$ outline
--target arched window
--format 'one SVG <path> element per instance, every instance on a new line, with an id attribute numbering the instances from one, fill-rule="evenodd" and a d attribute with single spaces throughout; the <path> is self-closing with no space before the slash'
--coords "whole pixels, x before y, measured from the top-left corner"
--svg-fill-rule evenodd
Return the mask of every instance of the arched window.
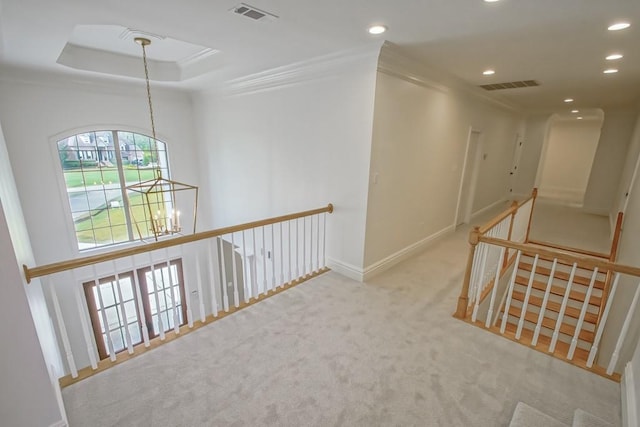
<path id="1" fill-rule="evenodd" d="M 111 245 L 147 237 L 152 235 L 152 228 L 144 208 L 142 196 L 135 192 L 127 192 L 125 188 L 129 185 L 154 179 L 159 171 L 164 178 L 169 178 L 166 144 L 145 135 L 124 131 L 111 130 L 80 133 L 57 141 L 57 147 L 63 173 L 72 218 L 79 249 L 83 250 Z"/>

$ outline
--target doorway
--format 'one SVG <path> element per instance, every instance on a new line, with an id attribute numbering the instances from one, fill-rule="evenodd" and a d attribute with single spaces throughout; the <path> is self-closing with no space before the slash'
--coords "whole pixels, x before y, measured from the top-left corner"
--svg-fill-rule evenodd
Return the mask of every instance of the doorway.
<path id="1" fill-rule="evenodd" d="M 462 224 L 468 224 L 471 220 L 472 212 L 480 166 L 482 158 L 482 133 L 477 130 L 471 129 L 469 135 L 467 143 L 466 155 L 463 167 L 463 176 L 459 192 L 458 207 L 456 214 L 456 227 Z"/>

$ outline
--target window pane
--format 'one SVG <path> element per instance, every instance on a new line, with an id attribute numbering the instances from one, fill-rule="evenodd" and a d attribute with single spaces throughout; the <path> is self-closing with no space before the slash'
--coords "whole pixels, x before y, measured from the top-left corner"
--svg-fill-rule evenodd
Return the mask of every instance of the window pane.
<path id="1" fill-rule="evenodd" d="M 108 283 L 100 284 L 99 286 L 102 299 L 102 308 L 111 306 L 115 304 L 115 296 L 113 291 L 112 282 L 106 282 Z"/>
<path id="2" fill-rule="evenodd" d="M 106 313 L 109 330 L 111 331 L 120 326 L 120 317 L 118 311 L 114 305 L 113 307 L 109 307 L 105 309 L 105 313 Z"/>

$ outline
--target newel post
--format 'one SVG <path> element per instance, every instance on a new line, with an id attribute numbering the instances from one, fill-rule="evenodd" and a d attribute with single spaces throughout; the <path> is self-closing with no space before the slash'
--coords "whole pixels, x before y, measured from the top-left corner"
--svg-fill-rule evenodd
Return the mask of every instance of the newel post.
<path id="1" fill-rule="evenodd" d="M 461 319 L 466 318 L 469 297 L 468 296 L 475 252 L 479 241 L 480 234 L 479 227 L 477 226 L 469 233 L 469 240 L 470 246 L 468 259 L 461 292 L 458 301 L 456 312 L 454 313 L 454 317 Z"/>

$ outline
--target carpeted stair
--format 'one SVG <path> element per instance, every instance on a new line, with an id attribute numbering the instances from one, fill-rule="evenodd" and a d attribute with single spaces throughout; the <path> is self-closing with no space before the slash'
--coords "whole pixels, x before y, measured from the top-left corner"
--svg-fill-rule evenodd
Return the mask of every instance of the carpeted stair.
<path id="1" fill-rule="evenodd" d="M 516 407 L 511 421 L 508 427 L 569 427 L 568 425 L 520 401 Z M 572 427 L 613 427 L 613 425 L 580 409 L 576 409 L 574 413 Z"/>

